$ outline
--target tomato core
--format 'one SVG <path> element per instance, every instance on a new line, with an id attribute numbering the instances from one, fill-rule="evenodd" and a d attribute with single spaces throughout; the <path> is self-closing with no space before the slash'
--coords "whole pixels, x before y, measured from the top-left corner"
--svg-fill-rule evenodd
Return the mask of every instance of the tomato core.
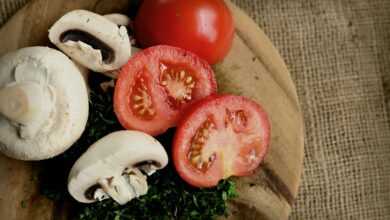
<path id="1" fill-rule="evenodd" d="M 192 100 L 192 94 L 196 84 L 196 80 L 193 73 L 189 70 L 182 66 L 164 63 L 160 63 L 160 83 L 164 88 L 165 92 L 167 93 L 168 101 L 172 108 L 180 108 L 180 106 Z"/>

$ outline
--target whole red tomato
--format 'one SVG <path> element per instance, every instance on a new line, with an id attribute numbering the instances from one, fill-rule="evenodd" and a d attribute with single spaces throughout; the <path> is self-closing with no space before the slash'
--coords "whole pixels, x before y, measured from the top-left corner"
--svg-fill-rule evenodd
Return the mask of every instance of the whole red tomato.
<path id="1" fill-rule="evenodd" d="M 234 28 L 231 14 L 223 0 L 144 0 L 135 19 L 134 25 L 136 38 L 142 47 L 147 47 L 160 44 L 170 45 L 180 47 L 193 52 L 213 65 L 224 58 L 228 52 L 231 46 L 234 32 Z"/>

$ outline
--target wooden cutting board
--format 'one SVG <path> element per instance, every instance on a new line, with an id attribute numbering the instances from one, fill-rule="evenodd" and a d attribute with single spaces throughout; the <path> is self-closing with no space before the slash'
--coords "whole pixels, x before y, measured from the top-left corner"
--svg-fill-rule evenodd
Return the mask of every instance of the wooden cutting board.
<path id="1" fill-rule="evenodd" d="M 214 67 L 221 92 L 248 96 L 260 102 L 269 114 L 271 122 L 272 132 L 270 151 L 262 165 L 253 176 L 237 179 L 239 197 L 229 204 L 233 215 L 229 219 L 261 219 L 282 220 L 287 219 L 291 211 L 291 207 L 297 195 L 302 170 L 304 149 L 303 144 L 303 121 L 294 84 L 284 62 L 268 38 L 249 17 L 229 1 L 227 1 L 235 19 L 236 33 L 232 49 L 226 59 Z M 32 0 L 4 25 L 0 31 L 0 55 L 22 47 L 48 44 L 47 31 L 51 24 L 66 12 L 75 9 L 87 9 L 100 13 L 125 12 L 129 9 L 129 0 Z M 0 154 L 0 219 L 14 220 L 21 219 L 65 219 L 65 214 L 60 211 L 57 206 L 37 192 L 37 170 L 39 163 L 22 162 L 7 158 Z"/>

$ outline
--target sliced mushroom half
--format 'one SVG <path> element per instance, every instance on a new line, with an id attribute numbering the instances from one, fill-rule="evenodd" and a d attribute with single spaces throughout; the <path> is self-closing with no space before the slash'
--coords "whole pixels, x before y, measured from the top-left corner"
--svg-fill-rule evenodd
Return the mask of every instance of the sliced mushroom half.
<path id="1" fill-rule="evenodd" d="M 168 157 L 166 152 L 162 145 L 153 137 L 141 132 L 135 131 L 117 131 L 106 136 L 94 143 L 75 163 L 70 172 L 68 182 L 68 192 L 78 201 L 84 203 L 91 203 L 103 200 L 111 197 L 115 201 L 120 204 L 124 204 L 136 197 L 146 194 L 148 188 L 146 178 L 157 170 L 166 166 L 168 162 Z"/>
<path id="2" fill-rule="evenodd" d="M 104 15 L 104 17 L 119 26 L 123 26 L 127 27 L 127 30 L 129 34 L 129 37 L 131 45 L 131 55 L 133 55 L 141 50 L 141 49 L 138 48 L 134 46 L 136 43 L 135 39 L 132 35 L 131 24 L 131 19 L 127 16 L 123 14 L 115 13 L 111 13 L 113 14 L 108 14 Z M 116 79 L 119 73 L 119 70 L 112 70 L 114 71 L 110 71 L 103 73 L 107 76 Z"/>
<path id="3" fill-rule="evenodd" d="M 113 14 L 107 14 L 103 16 L 112 22 L 119 26 L 129 26 L 131 22 L 131 19 L 127 16 L 123 14 L 115 13 L 111 13 Z"/>
<path id="4" fill-rule="evenodd" d="M 10 157 L 22 160 L 42 160 L 58 155 L 70 147 L 81 135 L 85 128 L 88 116 L 88 100 L 87 87 L 80 71 L 70 59 L 59 51 L 45 47 L 28 47 L 7 54 L 0 58 L 0 151 Z"/>
<path id="5" fill-rule="evenodd" d="M 114 70 L 119 68 L 127 62 L 131 55 L 131 47 L 129 37 L 125 26 L 119 26 L 103 16 L 84 10 L 75 10 L 66 14 L 57 21 L 49 30 L 49 40 L 74 60 L 84 66 L 94 71 L 103 73 L 105 72 Z"/>

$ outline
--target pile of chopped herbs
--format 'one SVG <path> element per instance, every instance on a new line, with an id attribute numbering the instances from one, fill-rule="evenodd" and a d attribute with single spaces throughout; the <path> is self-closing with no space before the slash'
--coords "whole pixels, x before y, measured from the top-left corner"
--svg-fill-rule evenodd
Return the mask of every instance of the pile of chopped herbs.
<path id="1" fill-rule="evenodd" d="M 96 141 L 111 132 L 123 129 L 118 122 L 114 114 L 112 100 L 113 92 L 112 88 L 107 91 L 103 91 L 99 84 L 109 79 L 99 75 L 91 77 L 89 84 L 91 89 L 90 94 L 90 112 L 86 130 L 78 141 L 67 151 L 63 154 L 55 158 L 43 162 L 43 169 L 41 175 L 41 190 L 44 195 L 58 203 L 63 203 L 66 201 L 71 201 L 73 209 L 73 214 L 72 218 L 84 220 L 111 220 L 154 219 L 158 220 L 173 219 L 214 219 L 218 216 L 228 214 L 227 209 L 227 201 L 236 196 L 234 182 L 227 180 L 221 181 L 217 187 L 206 189 L 198 189 L 190 186 L 180 179 L 173 166 L 171 160 L 166 168 L 160 170 L 148 178 L 149 189 L 147 194 L 131 201 L 123 206 L 116 203 L 111 199 L 91 204 L 84 204 L 78 203 L 70 197 L 67 191 L 67 178 L 72 165 L 87 148 Z M 157 137 L 164 146 L 167 152 L 171 152 L 171 142 L 174 130 L 170 130 L 164 135 Z"/>

